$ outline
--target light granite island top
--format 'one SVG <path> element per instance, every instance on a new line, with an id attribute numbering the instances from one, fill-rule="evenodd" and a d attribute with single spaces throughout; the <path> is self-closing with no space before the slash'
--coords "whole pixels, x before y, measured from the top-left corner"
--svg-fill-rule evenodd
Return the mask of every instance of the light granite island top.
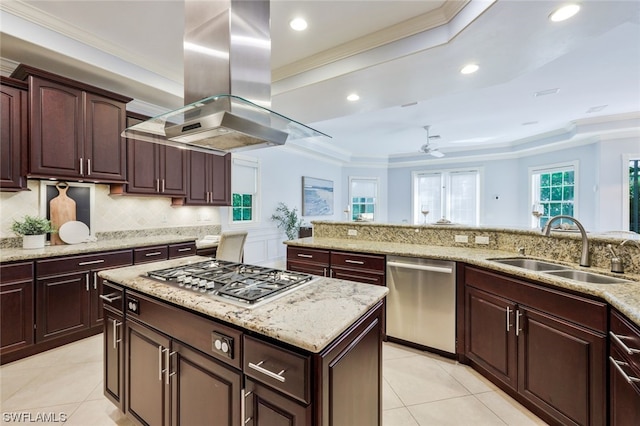
<path id="1" fill-rule="evenodd" d="M 302 285 L 291 292 L 254 308 L 246 308 L 215 299 L 150 278 L 145 275 L 148 271 L 172 267 L 202 261 L 209 258 L 197 256 L 182 258 L 101 271 L 98 276 L 122 286 L 204 315 L 277 340 L 314 353 L 320 352 L 386 296 L 388 289 L 384 287 L 329 278 L 319 277 Z"/>

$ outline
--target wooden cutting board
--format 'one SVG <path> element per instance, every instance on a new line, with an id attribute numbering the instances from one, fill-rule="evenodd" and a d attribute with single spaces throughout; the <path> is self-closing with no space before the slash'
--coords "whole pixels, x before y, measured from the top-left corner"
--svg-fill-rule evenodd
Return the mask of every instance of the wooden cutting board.
<path id="1" fill-rule="evenodd" d="M 64 182 L 60 182 L 56 186 L 59 192 L 59 195 L 50 200 L 50 219 L 54 228 L 58 231 L 62 225 L 67 222 L 76 220 L 76 202 L 71 198 L 67 196 L 67 192 L 69 185 Z M 60 238 L 58 233 L 51 233 L 51 245 L 56 245 L 65 244 Z"/>

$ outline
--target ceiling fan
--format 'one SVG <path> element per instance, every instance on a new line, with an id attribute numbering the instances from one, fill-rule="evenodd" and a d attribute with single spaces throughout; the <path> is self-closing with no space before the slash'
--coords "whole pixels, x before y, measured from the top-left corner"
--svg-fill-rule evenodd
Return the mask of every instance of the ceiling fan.
<path id="1" fill-rule="evenodd" d="M 433 139 L 440 139 L 440 135 L 430 136 L 429 133 L 430 125 L 427 125 L 423 127 L 426 130 L 427 134 L 427 143 L 421 146 L 421 151 L 434 157 L 439 158 L 444 157 L 445 154 L 437 150 L 437 148 L 432 148 L 430 145 L 430 140 Z"/>

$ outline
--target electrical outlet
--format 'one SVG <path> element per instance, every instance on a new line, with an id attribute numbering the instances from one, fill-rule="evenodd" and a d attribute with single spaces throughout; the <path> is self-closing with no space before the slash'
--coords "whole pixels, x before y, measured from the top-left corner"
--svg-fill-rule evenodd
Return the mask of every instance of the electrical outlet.
<path id="1" fill-rule="evenodd" d="M 489 237 L 487 236 L 476 236 L 475 239 L 475 243 L 478 244 L 489 244 Z"/>
<path id="2" fill-rule="evenodd" d="M 349 229 L 348 232 L 348 236 L 357 236 L 357 230 L 353 229 Z"/>
<path id="3" fill-rule="evenodd" d="M 460 243 L 468 243 L 468 236 L 466 235 L 455 235 L 455 242 Z"/>

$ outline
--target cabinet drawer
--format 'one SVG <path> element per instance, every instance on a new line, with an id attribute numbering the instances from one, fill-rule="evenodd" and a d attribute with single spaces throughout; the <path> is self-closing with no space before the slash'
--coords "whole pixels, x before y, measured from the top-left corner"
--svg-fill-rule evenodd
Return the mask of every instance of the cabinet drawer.
<path id="1" fill-rule="evenodd" d="M 103 253 L 97 253 L 89 255 L 71 256 L 54 259 L 38 260 L 36 263 L 36 272 L 39 277 L 92 270 L 98 270 L 121 266 L 132 265 L 132 255 L 131 250 L 122 250 L 122 251 Z"/>
<path id="2" fill-rule="evenodd" d="M 25 262 L 21 263 L 9 264 L 4 264 L 0 265 L 0 280 L 3 284 L 16 281 L 32 280 L 33 276 L 33 262 Z"/>
<path id="3" fill-rule="evenodd" d="M 270 386 L 305 403 L 310 403 L 310 358 L 275 346 L 248 336 L 244 336 L 244 353 L 243 370 L 246 375 Z"/>
<path id="4" fill-rule="evenodd" d="M 158 261 L 163 260 L 167 260 L 169 251 L 167 245 L 162 245 L 160 246 L 154 246 L 150 247 L 138 248 L 133 250 L 134 264 Z"/>
<path id="5" fill-rule="evenodd" d="M 326 264 L 328 267 L 330 260 L 330 252 L 327 250 L 310 249 L 304 248 L 292 247 L 288 247 L 287 256 L 288 260 L 298 260 Z"/>
<path id="6" fill-rule="evenodd" d="M 170 259 L 180 257 L 195 255 L 196 253 L 196 247 L 195 242 L 190 242 L 186 243 L 170 244 L 168 248 L 168 255 Z"/>
<path id="7" fill-rule="evenodd" d="M 612 310 L 610 318 L 610 331 L 609 336 L 611 346 L 616 347 L 619 351 L 633 367 L 640 374 L 640 329 L 633 324 L 626 318 L 616 311 Z"/>
<path id="8" fill-rule="evenodd" d="M 352 281 L 368 284 L 385 286 L 385 275 L 382 273 L 373 272 L 364 270 L 360 270 L 352 268 L 347 268 L 333 267 L 332 265 L 331 272 L 331 277 L 333 278 Z"/>
<path id="9" fill-rule="evenodd" d="M 364 269 L 385 272 L 385 256 L 377 255 L 372 255 L 358 254 L 346 252 L 339 252 L 331 251 L 331 267 L 342 267 L 356 269 Z"/>
<path id="10" fill-rule="evenodd" d="M 108 306 L 115 310 L 119 313 L 122 313 L 123 309 L 124 299 L 124 293 L 123 288 L 119 286 L 112 283 L 108 281 L 104 280 L 102 283 L 102 293 L 100 296 L 104 306 Z"/>

